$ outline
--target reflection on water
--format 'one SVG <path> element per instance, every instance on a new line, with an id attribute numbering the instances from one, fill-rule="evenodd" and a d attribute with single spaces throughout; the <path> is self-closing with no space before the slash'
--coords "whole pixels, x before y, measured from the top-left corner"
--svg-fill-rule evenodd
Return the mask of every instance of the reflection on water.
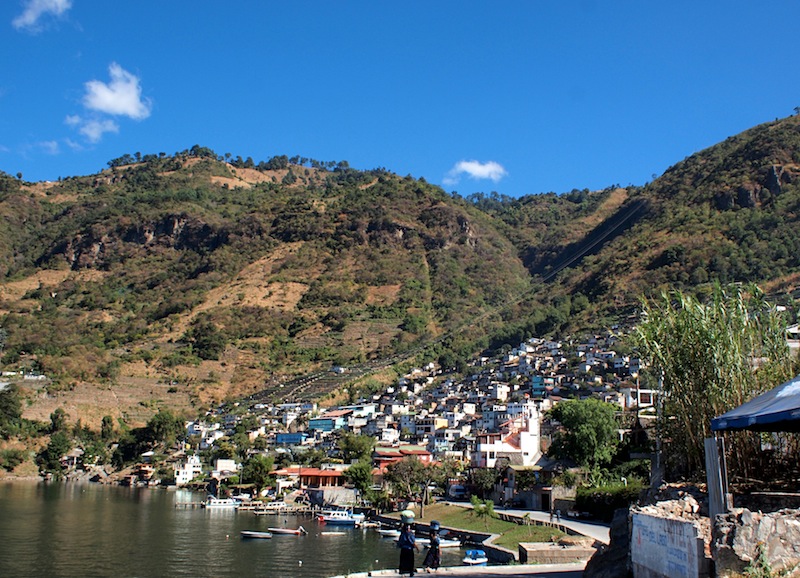
<path id="1" fill-rule="evenodd" d="M 138 577 L 163 576 L 215 576 L 322 577 L 397 566 L 398 554 L 394 543 L 369 530 L 324 527 L 311 517 L 285 516 L 256 516 L 252 513 L 221 509 L 176 508 L 174 503 L 201 500 L 204 496 L 184 491 L 113 487 L 89 484 L 0 483 L 0 576 L 40 576 L 63 577 L 93 576 Z M 267 527 L 284 526 L 295 528 L 302 524 L 309 532 L 308 536 L 278 535 L 269 540 L 242 540 L 238 535 L 241 530 L 266 531 Z M 443 550 L 443 565 L 458 565 L 463 554 L 461 549 Z"/>

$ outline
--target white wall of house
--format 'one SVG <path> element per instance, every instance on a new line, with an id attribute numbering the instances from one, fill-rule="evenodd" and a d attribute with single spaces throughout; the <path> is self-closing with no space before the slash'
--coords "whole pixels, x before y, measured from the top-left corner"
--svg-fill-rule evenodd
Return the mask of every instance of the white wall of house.
<path id="1" fill-rule="evenodd" d="M 177 486 L 184 486 L 202 474 L 202 467 L 199 456 L 195 454 L 188 456 L 186 462 L 174 465 L 174 470 L 175 482 Z"/>

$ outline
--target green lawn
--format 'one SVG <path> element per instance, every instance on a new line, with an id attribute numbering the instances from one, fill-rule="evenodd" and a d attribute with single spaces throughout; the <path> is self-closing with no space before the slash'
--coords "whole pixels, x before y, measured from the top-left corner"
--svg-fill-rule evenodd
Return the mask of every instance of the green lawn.
<path id="1" fill-rule="evenodd" d="M 437 520 L 442 526 L 480 532 L 499 534 L 501 535 L 493 544 L 516 551 L 519 542 L 546 542 L 557 540 L 565 535 L 562 531 L 552 527 L 533 525 L 526 526 L 494 518 L 486 520 L 482 520 L 473 514 L 471 509 L 442 504 L 433 504 L 425 507 L 424 518 L 418 518 L 417 522 L 426 524 L 433 520 Z M 399 518 L 399 513 L 393 513 L 388 516 Z"/>

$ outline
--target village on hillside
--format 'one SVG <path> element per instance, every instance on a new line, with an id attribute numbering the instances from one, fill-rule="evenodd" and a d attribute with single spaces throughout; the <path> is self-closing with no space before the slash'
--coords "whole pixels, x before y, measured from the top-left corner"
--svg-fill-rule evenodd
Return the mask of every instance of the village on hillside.
<path id="1" fill-rule="evenodd" d="M 653 420 L 656 391 L 639 387 L 639 360 L 614 352 L 617 336 L 611 332 L 569 346 L 562 342 L 533 338 L 499 356 L 474 359 L 468 376 L 457 380 L 433 363 L 410 371 L 390 387 L 356 403 L 321 409 L 317 403 L 228 403 L 209 411 L 204 419 L 186 423 L 185 440 L 169 458 L 173 476 L 163 476 L 150 451 L 120 481 L 130 485 L 150 485 L 205 486 L 210 479 L 215 489 L 240 480 L 242 461 L 234 457 L 218 458 L 204 464 L 200 456 L 214 456 L 215 445 L 232 440 L 243 428 L 250 443 L 248 453 L 278 456 L 270 497 L 280 498 L 298 489 L 315 504 L 361 505 L 365 498 L 348 482 L 347 469 L 353 464 L 344 463 L 336 441 L 344 434 L 372 437 L 375 441 L 372 453 L 373 488 L 387 488 L 384 478 L 387 466 L 411 455 L 425 464 L 446 461 L 460 465 L 437 493 L 450 498 L 465 498 L 477 490 L 470 486 L 470 472 L 480 468 L 497 470 L 495 487 L 479 492 L 501 504 L 513 504 L 530 509 L 546 511 L 557 509 L 573 515 L 574 488 L 553 484 L 554 478 L 577 465 L 573 461 L 553 459 L 545 455 L 558 424 L 547 413 L 562 400 L 593 398 L 611 404 L 618 413 L 637 417 L 628 420 L 631 426 Z M 322 457 L 314 467 L 300 465 L 308 451 Z M 515 487 L 518 474 L 528 470 L 535 482 Z M 79 448 L 71 458 L 73 467 L 79 463 Z M 619 429 L 620 442 L 631 431 Z"/>

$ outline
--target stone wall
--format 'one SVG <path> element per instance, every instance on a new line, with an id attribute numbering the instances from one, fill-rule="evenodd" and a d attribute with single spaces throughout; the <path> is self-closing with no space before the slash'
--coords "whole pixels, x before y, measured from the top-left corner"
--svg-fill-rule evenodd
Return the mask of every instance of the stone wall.
<path id="1" fill-rule="evenodd" d="M 753 512 L 747 509 L 738 509 L 730 514 L 718 516 L 714 529 L 712 543 L 712 551 L 716 567 L 716 575 L 722 578 L 733 578 L 743 576 L 748 567 L 763 567 L 767 565 L 775 572 L 787 572 L 787 576 L 800 577 L 800 509 L 786 509 L 771 513 Z"/>
<path id="2" fill-rule="evenodd" d="M 570 538 L 562 539 L 557 543 L 520 543 L 518 547 L 518 554 L 519 562 L 523 564 L 561 564 L 581 562 L 585 562 L 591 558 L 596 551 L 590 538 Z"/>
<path id="3" fill-rule="evenodd" d="M 800 578 L 800 509 L 797 505 L 798 494 L 752 493 L 735 497 L 734 504 L 748 503 L 763 506 L 769 513 L 740 508 L 731 513 L 717 518 L 712 537 L 711 521 L 708 517 L 707 496 L 697 488 L 686 486 L 671 486 L 664 485 L 649 498 L 653 505 L 616 511 L 611 527 L 611 543 L 600 551 L 588 562 L 583 576 L 589 578 L 629 578 L 634 574 L 631 562 L 631 511 L 663 517 L 690 520 L 698 526 L 698 535 L 704 538 L 704 559 L 713 560 L 713 574 L 722 578 L 737 578 L 745 576 L 745 570 L 770 567 L 775 576 Z M 777 511 L 772 510 L 780 504 L 793 505 Z"/>

